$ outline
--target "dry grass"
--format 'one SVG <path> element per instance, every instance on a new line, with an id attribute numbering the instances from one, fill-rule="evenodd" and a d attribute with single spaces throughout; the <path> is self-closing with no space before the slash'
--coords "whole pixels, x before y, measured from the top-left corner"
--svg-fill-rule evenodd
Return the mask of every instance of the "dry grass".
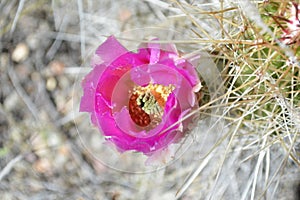
<path id="1" fill-rule="evenodd" d="M 205 0 L 194 1 L 160 0 L 106 1 L 76 0 L 78 1 L 54 0 L 50 1 L 40 0 L 27 1 L 5 0 L 0 2 L 0 50 L 0 187 L 1 199 L 183 199 L 299 199 L 300 133 L 300 96 L 299 47 L 295 45 L 284 46 L 280 41 L 282 30 L 272 16 L 282 16 L 289 15 L 289 1 L 281 1 Z M 173 42 L 187 57 L 198 53 L 203 57 L 198 68 L 204 87 L 203 103 L 197 112 L 201 114 L 201 119 L 190 135 L 185 139 L 184 144 L 177 153 L 177 160 L 159 168 L 144 165 L 145 157 L 138 154 L 126 153 L 121 155 L 101 143 L 103 139 L 95 128 L 91 127 L 87 115 L 78 112 L 78 105 L 81 95 L 80 81 L 89 69 L 90 56 L 98 45 L 110 34 L 116 35 L 124 45 L 133 51 L 138 44 L 149 36 L 159 37 L 162 42 Z M 12 56 L 18 47 L 22 50 L 19 57 Z"/>

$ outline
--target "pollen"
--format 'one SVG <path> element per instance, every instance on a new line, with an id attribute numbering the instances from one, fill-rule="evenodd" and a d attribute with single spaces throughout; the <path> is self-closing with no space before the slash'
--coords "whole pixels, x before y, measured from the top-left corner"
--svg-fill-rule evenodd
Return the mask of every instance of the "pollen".
<path id="1" fill-rule="evenodd" d="M 166 86 L 158 84 L 154 84 L 150 83 L 150 84 L 144 87 L 140 86 L 135 87 L 129 101 L 129 113 L 133 121 L 138 125 L 143 127 L 147 126 L 151 123 L 155 125 L 161 122 L 161 119 L 163 115 L 166 102 L 168 97 L 175 88 L 175 86 L 171 85 Z"/>

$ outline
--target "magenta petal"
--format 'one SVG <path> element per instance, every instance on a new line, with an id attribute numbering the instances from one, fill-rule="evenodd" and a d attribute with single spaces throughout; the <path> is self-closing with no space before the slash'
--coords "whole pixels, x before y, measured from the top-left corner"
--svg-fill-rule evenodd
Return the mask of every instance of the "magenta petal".
<path id="1" fill-rule="evenodd" d="M 102 45 L 100 45 L 96 51 L 96 53 L 102 60 L 104 64 L 109 64 L 116 59 L 122 55 L 127 53 L 129 51 L 121 45 L 116 39 L 114 36 L 110 36 Z"/>
<path id="2" fill-rule="evenodd" d="M 129 112 L 127 108 L 123 107 L 120 112 L 115 113 L 114 117 L 117 124 L 120 129 L 127 132 L 127 134 L 134 136 L 143 137 L 147 136 L 145 131 L 135 124 L 131 119 Z"/>
<path id="3" fill-rule="evenodd" d="M 150 43 L 149 42 L 148 47 L 150 50 L 150 63 L 148 64 L 154 64 L 158 62 L 160 57 L 160 45 L 157 43 Z M 158 39 L 154 39 L 153 41 L 158 41 Z"/>
<path id="4" fill-rule="evenodd" d="M 179 72 L 189 81 L 192 86 L 193 86 L 197 85 L 200 81 L 199 80 L 198 75 L 193 65 L 188 62 L 189 61 L 185 61 L 187 60 L 181 62 L 176 65 L 178 69 Z"/>
<path id="5" fill-rule="evenodd" d="M 148 71 L 148 65 L 144 65 L 142 66 L 136 67 L 133 69 L 132 69 L 130 73 L 131 73 L 131 78 L 134 83 L 141 86 L 144 86 L 149 84 L 151 80 L 150 75 Z"/>
<path id="6" fill-rule="evenodd" d="M 98 65 L 87 75 L 86 76 L 82 82 L 82 87 L 84 91 L 84 94 L 81 99 L 80 106 L 80 111 L 83 112 L 92 112 L 94 109 L 94 101 L 95 93 L 98 82 L 105 67 L 104 65 Z"/>
<path id="7" fill-rule="evenodd" d="M 151 80 L 152 80 L 156 83 L 164 85 L 166 85 L 178 83 L 179 80 L 180 82 L 180 78 L 175 72 L 174 74 L 174 70 L 166 68 L 161 67 L 161 69 L 157 68 L 150 68 L 150 72 Z"/>
<path id="8" fill-rule="evenodd" d="M 177 127 L 178 127 L 178 125 L 174 126 L 175 123 L 177 122 L 179 117 L 182 110 L 180 106 L 182 105 L 178 105 L 178 103 L 174 93 L 171 93 L 168 98 L 167 102 L 166 103 L 165 112 L 167 115 L 163 117 L 163 121 L 164 119 L 166 121 L 165 125 L 167 129 L 169 126 L 173 126 L 175 127 L 173 129 Z"/>

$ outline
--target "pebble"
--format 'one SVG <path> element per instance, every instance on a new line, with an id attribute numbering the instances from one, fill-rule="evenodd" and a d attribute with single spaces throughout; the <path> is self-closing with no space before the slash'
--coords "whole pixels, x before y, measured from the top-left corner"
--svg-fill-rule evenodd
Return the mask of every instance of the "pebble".
<path id="1" fill-rule="evenodd" d="M 53 91 L 56 87 L 57 86 L 57 82 L 55 78 L 53 77 L 49 77 L 51 78 L 48 78 L 46 83 L 46 87 L 49 91 Z"/>
<path id="2" fill-rule="evenodd" d="M 53 61 L 49 64 L 51 70 L 54 74 L 55 75 L 60 75 L 64 72 L 65 64 L 62 62 L 55 60 Z"/>
<path id="3" fill-rule="evenodd" d="M 15 91 L 13 91 L 5 98 L 4 103 L 4 107 L 7 111 L 11 111 L 17 107 L 15 106 L 21 103 L 19 101 L 20 99 L 18 95 Z"/>
<path id="4" fill-rule="evenodd" d="M 38 35 L 36 34 L 32 34 L 27 37 L 26 42 L 31 50 L 36 50 L 39 46 L 39 42 Z"/>
<path id="5" fill-rule="evenodd" d="M 42 158 L 38 160 L 33 164 L 33 167 L 37 172 L 45 174 L 51 174 L 52 172 L 52 164 L 49 159 L 43 158 Z"/>
<path id="6" fill-rule="evenodd" d="M 53 147 L 58 146 L 61 144 L 61 139 L 58 135 L 54 133 L 50 133 L 51 137 L 48 137 L 47 139 L 47 143 L 49 147 Z"/>
<path id="7" fill-rule="evenodd" d="M 70 81 L 67 77 L 63 76 L 59 76 L 61 77 L 57 77 L 59 84 L 60 88 L 65 89 L 69 88 L 70 86 Z"/>
<path id="8" fill-rule="evenodd" d="M 28 46 L 24 43 L 19 43 L 13 51 L 12 54 L 12 60 L 18 63 L 22 62 L 28 58 L 29 54 L 29 50 Z"/>

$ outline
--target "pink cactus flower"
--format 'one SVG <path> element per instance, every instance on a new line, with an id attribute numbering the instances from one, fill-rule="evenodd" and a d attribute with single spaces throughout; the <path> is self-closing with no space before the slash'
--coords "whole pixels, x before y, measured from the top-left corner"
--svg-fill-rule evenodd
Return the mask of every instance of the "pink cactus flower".
<path id="1" fill-rule="evenodd" d="M 155 152 L 165 150 L 170 144 L 178 142 L 184 137 L 188 129 L 193 120 L 191 117 L 186 120 L 182 120 L 185 116 L 198 107 L 198 104 L 195 93 L 200 90 L 201 84 L 194 66 L 187 60 L 179 56 L 174 45 L 169 44 L 163 45 L 154 42 L 141 45 L 137 52 L 132 52 L 125 49 L 112 35 L 103 44 L 98 47 L 92 60 L 92 69 L 90 73 L 86 75 L 82 83 L 84 93 L 81 99 L 80 107 L 80 111 L 90 113 L 92 123 L 99 128 L 106 140 L 113 144 L 121 152 L 132 150 L 143 153 L 148 156 L 152 156 Z"/>

